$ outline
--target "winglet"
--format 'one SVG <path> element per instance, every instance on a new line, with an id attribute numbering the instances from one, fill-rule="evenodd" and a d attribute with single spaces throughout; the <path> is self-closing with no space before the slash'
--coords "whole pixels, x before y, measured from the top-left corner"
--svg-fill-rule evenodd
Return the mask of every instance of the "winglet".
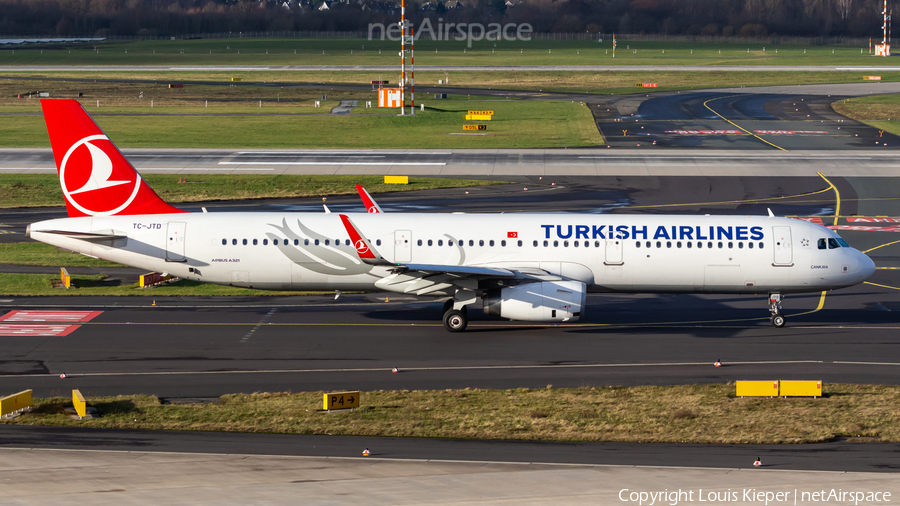
<path id="1" fill-rule="evenodd" d="M 368 213 L 383 213 L 383 211 L 363 186 L 357 184 L 356 188 L 366 208 Z"/>
<path id="2" fill-rule="evenodd" d="M 356 250 L 359 257 L 364 263 L 371 264 L 390 264 L 383 259 L 372 247 L 371 242 L 364 238 L 357 230 L 355 226 L 345 214 L 339 214 L 341 220 Z"/>
<path id="3" fill-rule="evenodd" d="M 770 217 L 775 217 L 775 216 L 771 209 L 769 208 L 767 208 L 769 218 Z"/>

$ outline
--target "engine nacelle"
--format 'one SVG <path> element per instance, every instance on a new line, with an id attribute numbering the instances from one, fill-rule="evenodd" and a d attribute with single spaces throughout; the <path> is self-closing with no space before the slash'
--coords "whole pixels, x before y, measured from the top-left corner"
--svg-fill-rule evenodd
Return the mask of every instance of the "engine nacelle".
<path id="1" fill-rule="evenodd" d="M 586 298 L 586 288 L 584 283 L 576 281 L 550 281 L 528 283 L 489 291 L 483 296 L 484 312 L 487 314 L 520 321 L 548 322 L 576 321 L 579 319 L 584 307 Z"/>

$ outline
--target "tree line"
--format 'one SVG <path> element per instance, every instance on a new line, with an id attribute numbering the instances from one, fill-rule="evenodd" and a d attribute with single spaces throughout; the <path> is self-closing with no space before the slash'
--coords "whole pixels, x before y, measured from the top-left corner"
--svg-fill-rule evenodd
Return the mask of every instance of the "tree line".
<path id="1" fill-rule="evenodd" d="M 882 2 L 876 0 L 459 0 L 407 0 L 407 14 L 416 23 L 429 16 L 434 24 L 441 18 L 444 22 L 467 23 L 530 23 L 536 33 L 601 33 L 736 36 L 785 35 L 818 37 L 839 36 L 867 37 L 880 35 Z M 10 36 L 161 36 L 252 31 L 366 31 L 369 23 L 391 24 L 399 19 L 399 2 L 372 0 L 0 0 L 0 34 Z"/>

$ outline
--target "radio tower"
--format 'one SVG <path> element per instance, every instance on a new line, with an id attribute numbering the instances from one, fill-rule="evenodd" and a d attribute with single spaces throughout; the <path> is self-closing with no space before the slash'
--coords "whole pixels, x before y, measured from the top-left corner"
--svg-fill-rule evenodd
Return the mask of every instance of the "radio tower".
<path id="1" fill-rule="evenodd" d="M 405 0 L 401 0 L 401 19 L 400 23 L 401 33 L 401 76 L 400 80 L 401 92 L 401 115 L 405 115 L 405 108 L 406 100 L 405 92 L 407 85 L 405 66 L 405 47 L 408 42 L 412 48 L 413 41 L 413 37 L 409 34 L 410 30 L 405 15 Z M 411 110 L 411 115 L 415 115 L 414 110 Z"/>

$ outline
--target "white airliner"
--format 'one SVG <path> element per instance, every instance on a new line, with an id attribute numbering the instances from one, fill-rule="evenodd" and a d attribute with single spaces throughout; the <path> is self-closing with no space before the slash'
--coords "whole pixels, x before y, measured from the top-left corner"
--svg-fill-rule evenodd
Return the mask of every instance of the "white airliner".
<path id="1" fill-rule="evenodd" d="M 449 331 L 463 331 L 468 324 L 467 308 L 481 299 L 485 313 L 511 319 L 535 322 L 574 322 L 583 314 L 586 292 L 733 294 L 767 294 L 774 327 L 785 325 L 781 302 L 785 294 L 823 291 L 860 284 L 875 272 L 874 262 L 830 230 L 809 222 L 770 216 L 614 215 L 579 214 L 385 214 L 365 192 L 367 213 L 186 213 L 163 202 L 75 100 L 41 100 L 69 217 L 33 223 L 26 232 L 30 238 L 83 254 L 201 282 L 270 290 L 379 290 L 446 298 L 443 322 Z"/>

